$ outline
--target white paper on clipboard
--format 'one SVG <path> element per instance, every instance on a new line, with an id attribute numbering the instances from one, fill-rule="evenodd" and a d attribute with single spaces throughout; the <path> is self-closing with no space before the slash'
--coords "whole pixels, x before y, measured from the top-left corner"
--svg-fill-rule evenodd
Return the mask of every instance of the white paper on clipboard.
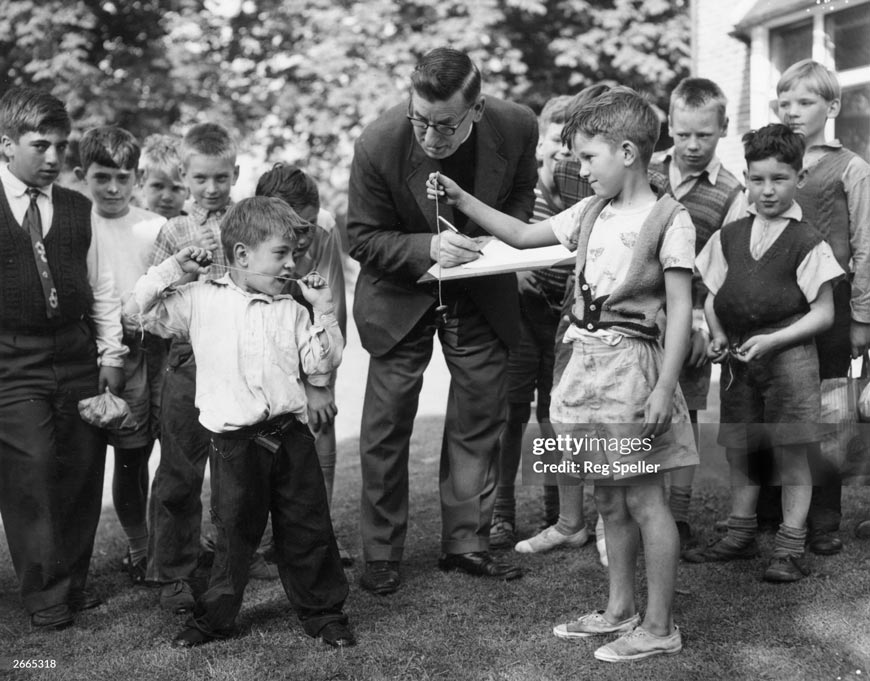
<path id="1" fill-rule="evenodd" d="M 482 246 L 482 256 L 474 261 L 450 268 L 439 267 L 436 262 L 417 282 L 420 283 L 437 280 L 440 276 L 441 280 L 446 280 L 481 276 L 526 270 L 544 268 L 556 265 L 573 264 L 576 255 L 560 244 L 542 247 L 525 249 L 517 249 L 497 239 L 490 239 Z"/>

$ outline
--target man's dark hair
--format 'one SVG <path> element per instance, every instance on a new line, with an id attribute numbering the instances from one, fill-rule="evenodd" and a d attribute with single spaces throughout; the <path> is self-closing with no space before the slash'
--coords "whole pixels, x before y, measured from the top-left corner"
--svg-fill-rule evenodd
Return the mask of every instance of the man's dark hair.
<path id="1" fill-rule="evenodd" d="M 271 196 L 280 198 L 296 210 L 311 206 L 319 210 L 320 204 L 319 192 L 316 184 L 312 178 L 296 166 L 277 162 L 272 169 L 261 175 L 257 183 L 255 191 L 255 196 Z"/>
<path id="2" fill-rule="evenodd" d="M 472 105 L 479 95 L 481 88 L 481 76 L 477 67 L 465 53 L 451 48 L 443 47 L 431 50 L 420 59 L 411 77 L 412 90 L 428 102 L 446 101 L 458 92 L 462 93 L 467 105 Z"/>
<path id="3" fill-rule="evenodd" d="M 744 156 L 747 163 L 773 158 L 792 167 L 798 172 L 802 170 L 805 144 L 802 136 L 792 131 L 788 126 L 781 124 L 771 124 L 756 130 L 748 132 L 741 138 L 744 146 Z"/>
<path id="4" fill-rule="evenodd" d="M 79 146 L 80 164 L 84 172 L 94 163 L 110 168 L 136 171 L 138 167 L 141 149 L 135 137 L 125 129 L 115 126 L 103 126 L 88 130 L 81 139 Z"/>
<path id="5" fill-rule="evenodd" d="M 68 136 L 71 130 L 71 123 L 69 115 L 63 103 L 58 99 L 47 92 L 31 87 L 12 87 L 0 99 L 0 133 L 17 143 L 22 135 L 31 132 L 44 133 L 58 129 Z"/>

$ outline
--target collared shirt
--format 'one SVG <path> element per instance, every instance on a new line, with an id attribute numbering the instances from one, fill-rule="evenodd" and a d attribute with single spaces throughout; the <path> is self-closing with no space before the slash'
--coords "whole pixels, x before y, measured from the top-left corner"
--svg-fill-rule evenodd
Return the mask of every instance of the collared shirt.
<path id="1" fill-rule="evenodd" d="M 796 270 L 796 282 L 810 304 L 817 298 L 819 289 L 823 283 L 837 279 L 844 274 L 827 242 L 822 241 L 806 255 Z M 749 213 L 755 215 L 750 234 L 750 253 L 755 260 L 760 260 L 786 228 L 791 220 L 801 221 L 802 209 L 794 201 L 786 211 L 769 221 L 758 215 L 754 204 L 747 209 Z M 721 243 L 721 231 L 716 231 L 696 259 L 696 265 L 702 276 L 704 283 L 712 295 L 716 295 L 724 283 L 728 272 L 728 265 L 725 259 Z"/>
<path id="2" fill-rule="evenodd" d="M 123 367 L 128 348 L 122 344 L 121 307 L 109 265 L 110 254 L 102 252 L 98 245 L 98 238 L 92 233 L 86 264 L 89 282 L 94 296 L 90 317 L 94 325 L 100 366 Z M 1 164 L 0 169 L 0 179 L 14 218 L 19 225 L 23 224 L 25 214 L 30 204 L 30 198 L 26 191 L 28 187 L 10 171 L 7 164 Z M 40 214 L 43 237 L 49 232 L 53 215 L 52 185 L 40 188 L 40 194 L 37 198 L 37 204 Z"/>
<path id="3" fill-rule="evenodd" d="M 699 179 L 705 176 L 711 185 L 715 185 L 722 165 L 720 160 L 715 155 L 704 169 L 683 176 L 675 162 L 674 147 L 672 147 L 665 152 L 663 157 L 665 164 L 668 169 L 669 181 L 674 197 L 679 200 L 689 192 Z"/>
<path id="4" fill-rule="evenodd" d="M 335 315 L 331 312 L 317 315 L 316 325 L 311 324 L 308 311 L 289 295 L 272 296 L 244 291 L 227 275 L 217 280 L 187 284 L 167 291 L 184 274 L 177 260 L 172 257 L 152 268 L 137 283 L 124 311 L 132 317 L 138 317 L 146 329 L 164 337 L 181 336 L 190 338 L 197 364 L 195 405 L 200 409 L 200 423 L 212 432 L 226 432 L 253 425 L 288 413 L 307 423 L 307 403 L 300 370 L 310 385 L 326 386 L 330 373 L 340 364 L 343 341 Z"/>
<path id="5" fill-rule="evenodd" d="M 207 274 L 198 276 L 200 280 L 211 280 L 218 279 L 226 273 L 227 260 L 221 245 L 220 232 L 220 223 L 231 203 L 221 210 L 208 211 L 193 202 L 188 214 L 173 218 L 164 225 L 155 243 L 152 265 L 158 265 L 185 247 L 197 244 L 201 232 L 209 231 L 218 243 L 218 247 L 212 253 L 212 263 Z"/>

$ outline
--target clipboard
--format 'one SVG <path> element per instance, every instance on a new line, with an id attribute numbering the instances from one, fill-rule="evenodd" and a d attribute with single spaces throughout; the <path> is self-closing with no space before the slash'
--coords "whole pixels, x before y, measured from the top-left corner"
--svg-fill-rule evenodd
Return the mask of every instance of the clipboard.
<path id="1" fill-rule="evenodd" d="M 418 279 L 417 283 L 436 282 L 439 278 L 443 281 L 544 268 L 559 265 L 574 264 L 576 255 L 561 244 L 527 249 L 517 249 L 495 238 L 489 238 L 481 246 L 482 256 L 474 261 L 449 268 L 441 267 L 436 263 L 422 276 Z"/>

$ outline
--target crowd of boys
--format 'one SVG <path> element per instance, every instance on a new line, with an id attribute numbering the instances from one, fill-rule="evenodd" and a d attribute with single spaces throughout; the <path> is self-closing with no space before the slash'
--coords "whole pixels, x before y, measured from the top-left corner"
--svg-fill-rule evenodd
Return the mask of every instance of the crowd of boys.
<path id="1" fill-rule="evenodd" d="M 620 635 L 595 652 L 600 660 L 619 661 L 679 652 L 683 643 L 671 612 L 676 564 L 756 558 L 757 504 L 762 482 L 751 472 L 758 453 L 771 455 L 782 492 L 774 548 L 762 578 L 787 583 L 809 575 L 804 547 L 824 556 L 841 550 L 838 472 L 818 470 L 819 408 L 823 380 L 847 375 L 851 358 L 865 354 L 870 338 L 870 165 L 825 136 L 825 124 L 840 111 L 836 75 L 809 59 L 786 70 L 777 88 L 780 123 L 745 133 L 745 189 L 715 155 L 728 126 L 725 97 L 715 82 L 687 78 L 672 92 L 668 120 L 673 148 L 656 154 L 649 108 L 629 89 L 598 86 L 547 102 L 539 119 L 537 187 L 530 193 L 527 111 L 480 95 L 479 73 L 463 53 L 442 49 L 426 55 L 415 73 L 410 104 L 371 126 L 356 147 L 348 224 L 352 253 L 363 265 L 357 296 L 372 356 L 364 417 L 380 423 L 388 409 L 397 417 L 363 434 L 363 588 L 382 595 L 397 590 L 407 511 L 407 445 L 421 373 L 437 332 L 454 367 L 442 464 L 443 568 L 510 581 L 522 573 L 490 557 L 488 547 L 536 553 L 589 542 L 578 480 L 544 487 L 544 522 L 538 533 L 517 543 L 514 487 L 522 436 L 537 391 L 537 420 L 546 428 L 585 420 L 566 392 L 606 390 L 578 367 L 586 333 L 607 345 L 651 348 L 666 339 L 664 359 L 650 360 L 655 379 L 625 378 L 624 390 L 645 379 L 651 391 L 638 406 L 652 433 L 661 437 L 679 410 L 692 425 L 707 404 L 712 362 L 722 362 L 720 435 L 731 468 L 732 508 L 722 538 L 701 548 L 688 521 L 698 434 L 685 443 L 675 434 L 665 457 L 670 492 L 659 477 L 629 488 L 595 484 L 600 517 L 595 533 L 602 562 L 612 570 L 608 607 L 553 628 L 559 638 Z M 0 167 L 0 421 L 0 510 L 23 601 L 35 629 L 62 629 L 102 601 L 86 585 L 99 513 L 106 445 L 114 446 L 113 502 L 128 545 L 122 563 L 134 584 L 157 583 L 162 607 L 190 617 L 172 645 L 187 647 L 230 636 L 248 578 L 278 576 L 307 634 L 338 648 L 356 643 L 342 608 L 349 589 L 329 516 L 335 468 L 335 379 L 347 328 L 341 253 L 335 221 L 321 207 L 315 182 L 295 166 L 278 164 L 260 178 L 254 197 L 232 202 L 237 149 L 227 129 L 213 123 L 194 124 L 181 139 L 155 135 L 141 144 L 127 131 L 111 125 L 84 132 L 75 173 L 92 199 L 58 185 L 72 123 L 61 101 L 33 88 L 11 88 L 0 99 L 0 145 L 7 162 Z M 522 273 L 499 283 L 519 292 L 519 344 L 468 287 L 439 291 L 409 287 L 434 260 L 448 266 L 480 257 L 474 237 L 485 230 L 523 247 L 560 241 L 578 249 L 578 267 Z M 481 201 L 479 140 L 515 125 L 516 150 L 503 192 Z M 77 402 L 107 390 L 125 399 L 136 425 L 102 431 L 78 418 Z M 405 202 L 388 189 L 388 150 L 404 143 L 419 181 Z M 624 577 L 639 549 L 630 527 L 646 536 L 649 609 L 642 618 Z M 462 421 L 475 393 L 470 371 L 501 374 L 484 426 Z M 604 286 L 597 256 L 617 252 L 640 283 Z M 440 230 L 418 199 L 429 173 L 428 196 L 453 207 L 457 233 Z M 200 538 L 205 462 L 211 466 L 213 541 Z M 605 243 L 597 226 L 612 217 L 620 224 L 637 221 L 630 244 Z M 402 335 L 375 317 L 406 312 L 412 295 L 421 314 Z M 209 585 L 197 598 L 191 586 L 205 544 L 213 554 Z M 158 438 L 161 458 L 149 493 L 148 459 Z M 622 301 L 625 313 L 594 296 L 596 285 Z M 473 451 L 461 429 L 477 432 L 485 453 Z M 652 211 L 637 219 L 622 211 L 639 202 Z M 454 69 L 436 84 L 427 70 Z M 419 226 L 401 224 L 420 210 Z M 486 354 L 485 368 L 468 362 Z M 272 539 L 261 541 L 271 517 Z M 636 121 L 627 132 L 615 120 Z"/>

